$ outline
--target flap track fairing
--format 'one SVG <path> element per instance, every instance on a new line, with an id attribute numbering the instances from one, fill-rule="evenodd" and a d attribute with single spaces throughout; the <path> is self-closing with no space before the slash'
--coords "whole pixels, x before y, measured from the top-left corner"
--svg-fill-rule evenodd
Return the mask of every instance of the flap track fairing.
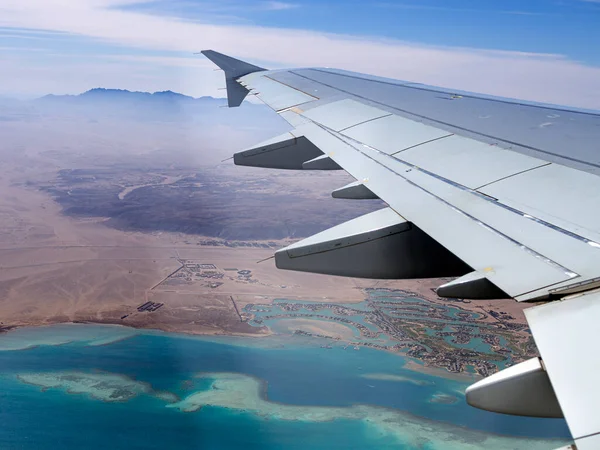
<path id="1" fill-rule="evenodd" d="M 360 182 L 354 182 L 347 185 L 332 192 L 332 197 L 342 199 L 378 199 L 379 197 L 372 192 L 367 186 Z"/>
<path id="2" fill-rule="evenodd" d="M 441 286 L 436 291 L 437 295 L 441 297 L 448 298 L 477 299 L 503 299 L 511 297 L 486 278 L 483 274 L 476 271 L 465 275 Z"/>
<path id="3" fill-rule="evenodd" d="M 536 357 L 505 369 L 478 382 L 467 388 L 466 393 L 466 400 L 469 405 L 489 411 L 507 414 L 523 416 L 555 418 L 562 418 L 563 414 L 547 373 L 540 359 Z"/>
<path id="4" fill-rule="evenodd" d="M 304 170 L 343 170 L 341 166 L 340 166 L 332 159 L 326 155 L 322 155 L 308 161 L 304 162 L 302 166 Z"/>

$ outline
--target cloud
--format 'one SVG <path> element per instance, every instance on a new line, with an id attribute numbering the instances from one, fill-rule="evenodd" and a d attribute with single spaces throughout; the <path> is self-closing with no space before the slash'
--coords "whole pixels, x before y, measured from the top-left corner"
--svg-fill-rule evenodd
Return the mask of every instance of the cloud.
<path id="1" fill-rule="evenodd" d="M 374 5 L 383 8 L 403 9 L 412 10 L 425 10 L 430 11 L 451 12 L 474 13 L 499 14 L 529 16 L 535 16 L 548 15 L 544 13 L 530 11 L 520 10 L 484 9 L 451 7 L 416 4 L 399 3 L 379 2 Z M 583 0 L 586 1 L 600 1 L 600 0 Z"/>
<path id="2" fill-rule="evenodd" d="M 139 83 L 136 89 L 153 90 L 186 88 L 185 93 L 195 95 L 216 95 L 223 82 L 191 53 L 210 48 L 269 67 L 328 66 L 490 94 L 593 108 L 600 108 L 600 68 L 583 64 L 559 55 L 430 46 L 376 37 L 321 33 L 312 31 L 242 25 L 220 25 L 154 15 L 129 9 L 119 9 L 124 3 L 131 4 L 136 0 L 3 0 L 0 6 L 0 26 L 69 33 L 72 38 L 121 46 L 120 54 L 138 55 L 150 51 L 190 59 L 189 68 L 179 59 L 170 67 L 162 63 L 154 68 L 150 61 L 118 60 L 91 52 L 85 57 L 70 59 L 67 67 L 59 57 L 36 61 L 30 58 L 3 60 L 3 69 L 0 73 L 0 85 L 5 92 L 9 89 L 24 92 L 35 87 L 35 76 L 44 77 L 37 87 L 59 92 L 85 86 L 130 87 L 133 82 Z"/>
<path id="3" fill-rule="evenodd" d="M 265 1 L 267 2 L 262 2 L 262 5 L 263 9 L 267 10 L 276 11 L 294 9 L 299 7 L 300 5 L 294 3 L 290 3 L 278 1 Z"/>

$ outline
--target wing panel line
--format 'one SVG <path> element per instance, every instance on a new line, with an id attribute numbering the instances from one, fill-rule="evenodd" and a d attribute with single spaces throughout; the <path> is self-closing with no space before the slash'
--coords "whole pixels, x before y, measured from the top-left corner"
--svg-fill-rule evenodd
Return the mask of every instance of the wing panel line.
<path id="1" fill-rule="evenodd" d="M 303 102 L 294 105 L 277 110 L 274 111 L 277 113 L 277 114 L 288 111 L 292 109 L 300 106 L 309 102 Z M 261 96 L 257 95 L 258 98 L 266 104 L 260 97 Z"/>
<path id="2" fill-rule="evenodd" d="M 339 91 L 351 96 L 398 111 L 409 116 L 425 119 L 431 122 L 461 130 L 476 135 L 499 141 L 504 143 L 531 150 L 544 154 L 567 160 L 591 167 L 600 168 L 600 164 L 585 161 L 553 152 L 541 149 L 495 136 L 479 132 L 463 127 L 446 122 L 431 118 L 427 116 L 419 114 L 388 105 L 382 102 L 370 99 L 365 97 L 313 79 L 304 75 L 302 75 L 294 71 L 289 71 L 292 73 L 308 80 Z M 403 87 L 403 85 L 394 85 L 399 86 Z M 566 112 L 571 110 L 563 110 Z M 331 74 L 331 72 L 325 72 Z"/>
<path id="3" fill-rule="evenodd" d="M 453 136 L 455 135 L 453 134 L 449 134 L 444 136 L 443 136 L 425 141 L 418 144 L 413 145 L 393 153 L 388 156 L 392 156 L 405 151 L 424 145 L 443 139 Z M 353 138 L 348 138 L 351 139 Z"/>
<path id="4" fill-rule="evenodd" d="M 384 116 L 372 118 L 356 124 L 354 124 L 342 129 L 339 131 L 340 133 L 344 131 L 348 130 L 354 127 L 358 126 L 371 122 L 384 118 L 389 117 L 394 115 L 391 113 Z"/>
<path id="5" fill-rule="evenodd" d="M 276 82 L 292 89 L 309 96 L 315 99 L 316 100 L 320 100 L 320 98 L 292 86 L 281 81 L 275 79 L 267 75 L 263 75 L 264 77 L 274 82 Z"/>
<path id="6" fill-rule="evenodd" d="M 493 202 L 499 206 L 507 210 L 519 215 L 525 219 L 532 220 L 544 226 L 583 242 L 595 248 L 600 248 L 600 243 L 582 236 L 527 213 L 524 212 L 493 199 L 477 191 L 455 182 L 439 175 L 416 166 L 398 158 L 394 155 L 415 147 L 452 136 L 454 134 L 448 134 L 448 136 L 444 136 L 412 146 L 389 155 L 375 148 L 353 139 L 345 135 L 344 138 L 351 140 L 374 150 L 383 155 L 388 156 L 416 170 L 418 170 L 444 182 L 465 191 L 467 191 L 487 201 Z M 477 189 L 484 187 L 505 179 L 552 164 L 553 163 L 547 162 L 545 164 L 513 174 L 478 187 Z M 289 72 L 309 80 L 349 94 L 349 95 L 355 95 L 348 92 L 309 78 L 291 71 Z M 392 109 L 403 110 L 389 106 L 379 102 L 373 101 L 373 102 Z M 339 131 L 342 132 L 355 126 L 363 124 L 359 123 Z M 301 114 L 300 115 L 315 124 L 320 125 L 305 116 Z M 362 122 L 365 123 L 379 119 L 379 117 Z M 357 95 L 356 96 L 365 100 L 372 101 L 368 99 Z M 272 80 L 286 86 L 287 85 L 276 80 Z M 475 133 L 483 136 L 492 137 L 479 133 Z M 575 161 L 582 162 L 573 158 L 571 158 Z"/>
<path id="7" fill-rule="evenodd" d="M 526 169 L 512 174 L 495 180 L 477 187 L 476 186 L 475 190 L 478 190 L 491 185 L 498 182 L 503 181 L 512 177 L 526 173 L 552 164 L 553 163 L 549 162 L 546 164 Z"/>
<path id="8" fill-rule="evenodd" d="M 468 218 L 484 228 L 505 239 L 535 257 L 556 268 L 564 273 L 568 278 L 573 279 L 579 277 L 580 275 L 565 267 L 553 260 L 543 255 L 481 220 L 453 205 L 444 199 L 417 184 L 376 159 L 357 148 L 351 143 L 341 138 L 335 131 L 315 122 L 311 122 L 351 148 L 358 153 L 369 159 L 388 171 L 401 178 L 408 183 L 436 199 L 460 214 Z M 412 168 L 411 165 L 381 152 L 363 143 L 358 143 L 381 154 L 394 159 Z M 564 282 L 560 281 L 547 286 L 539 287 L 531 291 L 518 294 L 525 295 L 531 292 Z M 402 216 L 400 212 L 395 212 Z"/>
<path id="9" fill-rule="evenodd" d="M 468 192 L 488 202 L 494 203 L 494 204 L 520 216 L 525 219 L 531 220 L 555 231 L 559 232 L 577 240 L 581 241 L 595 248 L 600 248 L 600 244 L 592 240 L 560 227 L 544 220 L 505 204 L 489 196 L 472 189 L 436 174 L 420 167 L 418 167 L 408 162 L 392 156 L 396 160 L 410 167 L 414 170 L 420 171 L 426 174 L 455 187 Z M 545 164 L 528 170 L 535 170 L 548 165 L 549 164 Z M 386 154 L 375 149 L 374 150 L 383 155 Z"/>
<path id="10" fill-rule="evenodd" d="M 410 163 L 395 156 L 398 152 L 390 155 L 380 150 L 349 137 L 343 136 L 347 139 L 371 149 L 384 157 L 388 157 L 404 164 L 414 170 L 419 171 L 459 189 L 470 193 L 488 202 L 490 202 L 520 216 L 525 219 L 531 220 L 553 230 L 585 243 L 595 248 L 600 248 L 600 243 L 570 231 L 527 213 L 505 204 L 494 198 L 430 171 Z M 541 168 L 549 165 L 553 163 L 548 163 L 502 178 L 505 179 L 523 173 Z M 496 180 L 488 184 L 492 184 L 501 180 Z M 417 146 L 427 144 L 426 143 L 418 144 Z M 368 157 L 363 151 L 361 153 Z"/>
<path id="11" fill-rule="evenodd" d="M 592 116 L 600 116 L 600 115 L 589 111 L 580 111 L 576 109 L 561 108 L 554 105 L 539 105 L 516 101 L 505 100 L 484 94 L 480 97 L 476 95 L 469 94 L 457 89 L 460 93 L 460 97 L 489 101 L 506 104 L 542 109 L 564 112 L 574 113 Z M 394 86 L 398 86 L 416 90 L 444 94 L 448 94 L 454 90 L 447 88 L 447 90 L 420 87 L 421 83 L 410 82 L 404 83 L 396 83 L 361 77 L 354 75 L 339 73 L 317 68 L 310 68 L 309 70 L 360 80 Z M 303 76 L 292 71 L 289 71 L 299 76 Z"/>

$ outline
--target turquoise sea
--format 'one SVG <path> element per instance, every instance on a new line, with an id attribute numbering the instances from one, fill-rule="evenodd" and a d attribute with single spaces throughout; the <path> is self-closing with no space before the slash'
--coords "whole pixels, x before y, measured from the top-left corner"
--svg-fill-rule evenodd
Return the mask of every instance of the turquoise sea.
<path id="1" fill-rule="evenodd" d="M 517 418 L 478 411 L 466 405 L 462 393 L 467 383 L 421 373 L 402 368 L 408 358 L 364 347 L 357 351 L 340 347 L 322 348 L 319 339 L 294 336 L 278 336 L 266 338 L 196 337 L 99 325 L 61 325 L 52 327 L 20 329 L 0 335 L 0 449 L 136 449 L 309 449 L 420 448 L 424 449 L 469 448 L 528 448 L 553 449 L 563 444 L 569 435 L 564 421 Z"/>

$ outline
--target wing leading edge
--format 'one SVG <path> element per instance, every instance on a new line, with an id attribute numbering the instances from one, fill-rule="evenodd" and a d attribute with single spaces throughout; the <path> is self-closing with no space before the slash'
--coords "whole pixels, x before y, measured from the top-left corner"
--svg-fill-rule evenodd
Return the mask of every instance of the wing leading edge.
<path id="1" fill-rule="evenodd" d="M 594 412 L 600 396 L 593 377 L 600 367 L 600 360 L 593 357 L 592 342 L 599 342 L 600 332 L 591 322 L 600 315 L 600 226 L 600 157 L 595 149 L 600 136 L 600 113 L 515 101 L 328 69 L 266 70 L 208 50 L 204 54 L 225 70 L 230 107 L 242 103 L 232 82 L 266 103 L 293 127 L 291 132 L 234 155 L 237 165 L 300 170 L 347 170 L 357 181 L 332 192 L 333 198 L 380 199 L 390 207 L 337 226 L 278 251 L 275 256 L 278 268 L 357 277 L 402 279 L 449 276 L 459 278 L 437 289 L 440 296 L 477 299 L 511 297 L 519 301 L 549 301 L 525 311 L 542 357 L 513 366 L 468 388 L 467 401 L 476 407 L 510 414 L 565 418 L 579 449 L 593 448 L 600 436 L 600 419 Z"/>

